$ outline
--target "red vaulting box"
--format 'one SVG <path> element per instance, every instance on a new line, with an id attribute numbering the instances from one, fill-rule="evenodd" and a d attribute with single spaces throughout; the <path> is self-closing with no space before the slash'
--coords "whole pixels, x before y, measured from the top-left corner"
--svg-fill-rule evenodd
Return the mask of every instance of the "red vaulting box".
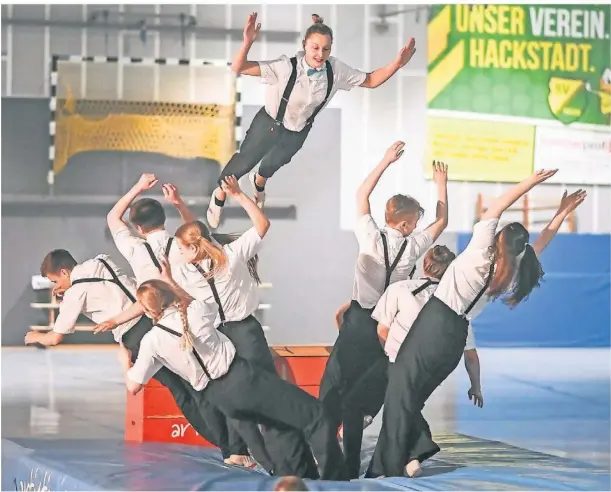
<path id="1" fill-rule="evenodd" d="M 211 448 L 212 444 L 196 433 L 177 407 L 169 390 L 153 379 L 143 389 L 138 395 L 127 394 L 125 440 L 133 442 L 167 442 L 207 446 Z M 320 383 L 331 348 L 324 346 L 277 346 L 271 348 L 277 370 L 282 378 L 295 384 L 313 396 L 318 397 Z"/>

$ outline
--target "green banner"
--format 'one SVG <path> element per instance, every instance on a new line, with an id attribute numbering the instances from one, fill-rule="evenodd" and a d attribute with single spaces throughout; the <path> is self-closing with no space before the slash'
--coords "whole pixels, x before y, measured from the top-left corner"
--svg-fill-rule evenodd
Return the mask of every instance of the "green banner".
<path id="1" fill-rule="evenodd" d="M 428 26 L 428 61 L 427 100 L 429 109 L 435 109 L 542 119 L 555 119 L 567 124 L 575 122 L 610 126 L 611 104 L 611 7 L 607 5 L 585 5 L 434 5 Z"/>

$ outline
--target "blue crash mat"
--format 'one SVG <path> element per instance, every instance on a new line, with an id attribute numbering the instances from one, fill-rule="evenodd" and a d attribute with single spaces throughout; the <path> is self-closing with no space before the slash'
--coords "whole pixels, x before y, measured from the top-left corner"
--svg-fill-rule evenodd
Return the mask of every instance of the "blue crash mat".
<path id="1" fill-rule="evenodd" d="M 225 465 L 216 450 L 191 446 L 155 443 L 131 444 L 116 441 L 96 440 L 68 440 L 2 439 L 2 490 L 74 490 L 271 490 L 276 479 L 259 470 L 251 470 Z M 608 490 L 611 486 L 609 471 L 588 464 L 526 450 L 498 442 L 483 440 L 461 435 L 435 436 L 443 451 L 435 458 L 425 464 L 422 475 L 418 479 L 391 478 L 345 482 L 308 481 L 309 490 Z M 370 446 L 364 454 L 372 454 Z"/>

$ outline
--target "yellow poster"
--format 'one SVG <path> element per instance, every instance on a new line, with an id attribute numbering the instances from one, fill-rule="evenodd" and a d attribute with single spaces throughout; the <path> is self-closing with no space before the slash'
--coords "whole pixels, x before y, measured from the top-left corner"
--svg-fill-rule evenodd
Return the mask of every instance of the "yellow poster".
<path id="1" fill-rule="evenodd" d="M 425 170 L 427 178 L 431 178 L 431 161 L 438 160 L 445 162 L 448 166 L 448 179 L 458 181 L 513 182 L 519 182 L 533 172 L 533 156 L 535 128 L 530 125 L 470 119 L 464 119 L 428 116 L 427 126 Z"/>

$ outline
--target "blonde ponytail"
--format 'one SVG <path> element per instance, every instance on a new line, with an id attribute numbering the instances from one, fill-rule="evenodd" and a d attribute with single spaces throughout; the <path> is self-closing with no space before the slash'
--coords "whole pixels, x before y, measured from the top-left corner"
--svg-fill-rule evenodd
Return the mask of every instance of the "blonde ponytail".
<path id="1" fill-rule="evenodd" d="M 197 246 L 198 252 L 192 261 L 199 262 L 206 259 L 210 260 L 211 265 L 209 271 L 205 274 L 206 279 L 212 278 L 222 270 L 224 269 L 228 262 L 227 256 L 223 250 L 202 236 L 198 238 Z"/>
<path id="2" fill-rule="evenodd" d="M 210 260 L 211 264 L 209 271 L 206 276 L 207 279 L 212 277 L 225 268 L 228 262 L 227 256 L 222 249 L 211 242 L 208 228 L 200 221 L 194 221 L 182 225 L 176 232 L 175 236 L 186 245 L 195 247 L 196 251 L 191 263 L 198 263 L 204 260 Z"/>

